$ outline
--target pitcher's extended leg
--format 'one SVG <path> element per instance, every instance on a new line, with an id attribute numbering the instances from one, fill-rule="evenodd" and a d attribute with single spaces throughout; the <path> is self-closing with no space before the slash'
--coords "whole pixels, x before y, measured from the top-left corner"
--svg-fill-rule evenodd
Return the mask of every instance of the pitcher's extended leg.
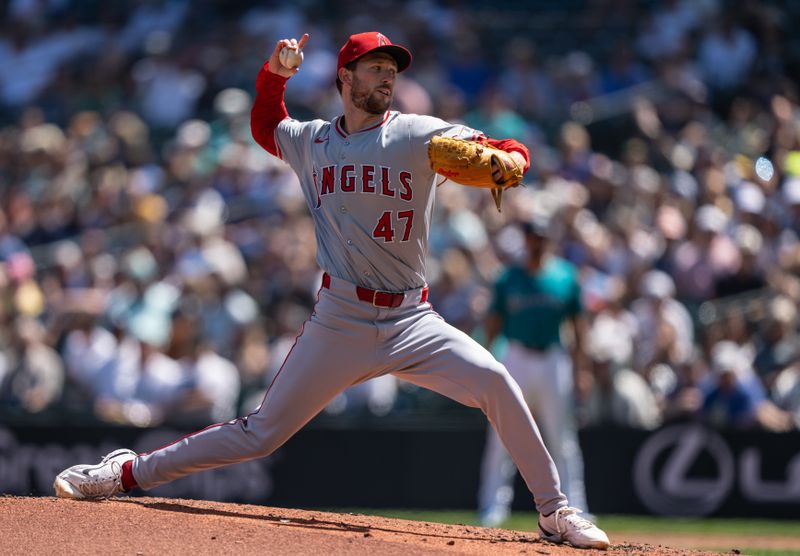
<path id="1" fill-rule="evenodd" d="M 442 394 L 468 406 L 481 408 L 494 427 L 514 460 L 534 498 L 538 510 L 546 514 L 567 505 L 566 497 L 561 493 L 556 468 L 544 445 L 538 429 L 524 400 L 519 387 L 510 376 L 503 365 L 496 361 L 491 354 L 466 334 L 448 324 L 432 311 L 421 311 L 408 319 L 412 321 L 398 327 L 398 335 L 386 344 L 393 346 L 386 358 L 396 361 L 392 370 L 399 378 Z"/>
<path id="2" fill-rule="evenodd" d="M 369 370 L 372 349 L 339 349 L 342 343 L 339 333 L 312 320 L 305 324 L 304 328 L 257 411 L 243 418 L 209 427 L 167 446 L 136 458 L 133 464 L 133 474 L 140 487 L 149 489 L 195 472 L 269 455 L 286 441 L 326 406 L 329 401 L 347 387 L 360 380 Z"/>

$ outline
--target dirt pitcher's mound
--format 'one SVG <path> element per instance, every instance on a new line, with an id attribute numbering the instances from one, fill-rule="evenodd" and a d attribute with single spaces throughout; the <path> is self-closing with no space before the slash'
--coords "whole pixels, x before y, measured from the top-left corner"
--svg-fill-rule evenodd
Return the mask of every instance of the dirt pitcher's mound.
<path id="1" fill-rule="evenodd" d="M 544 542 L 533 534 L 460 525 L 449 525 L 348 514 L 341 514 L 178 499 L 148 498 L 125 498 L 96 502 L 83 502 L 50 498 L 5 497 L 0 497 L 0 554 L 60 554 L 201 555 L 205 554 L 336 555 L 515 555 L 545 555 L 588 554 L 592 552 Z M 685 555 L 697 552 L 638 544 L 614 543 L 608 553 L 630 556 L 637 554 Z"/>

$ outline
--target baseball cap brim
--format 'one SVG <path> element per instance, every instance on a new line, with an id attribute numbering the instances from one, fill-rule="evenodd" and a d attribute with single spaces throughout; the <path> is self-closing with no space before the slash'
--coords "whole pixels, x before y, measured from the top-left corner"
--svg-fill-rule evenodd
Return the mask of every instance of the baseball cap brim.
<path id="1" fill-rule="evenodd" d="M 383 45 L 368 51 L 351 61 L 356 61 L 370 54 L 381 52 L 387 53 L 396 61 L 398 74 L 408 68 L 411 62 L 411 55 L 409 51 L 403 47 L 398 45 Z"/>

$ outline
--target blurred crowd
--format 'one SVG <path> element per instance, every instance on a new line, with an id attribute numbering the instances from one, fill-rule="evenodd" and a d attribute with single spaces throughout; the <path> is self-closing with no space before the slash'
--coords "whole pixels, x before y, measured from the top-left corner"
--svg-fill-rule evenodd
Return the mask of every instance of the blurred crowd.
<path id="1" fill-rule="evenodd" d="M 513 137 L 529 145 L 534 162 L 524 187 L 507 193 L 501 214 L 488 194 L 448 183 L 438 188 L 428 272 L 432 304 L 448 321 L 480 339 L 494 280 L 503 266 L 520 259 L 525 244 L 517 223 L 544 216 L 551 224 L 554 250 L 579 268 L 589 329 L 585 364 L 577 368 L 576 402 L 581 423 L 651 428 L 673 419 L 700 419 L 717 426 L 782 431 L 800 428 L 800 98 L 796 80 L 800 50 L 788 33 L 799 9 L 791 2 L 699 0 L 525 2 L 491 9 L 445 0 L 414 0 L 399 12 L 388 3 L 299 1 L 291 4 L 173 0 L 0 0 L 0 415 L 5 420 L 195 425 L 226 420 L 255 409 L 311 310 L 320 283 L 311 221 L 293 171 L 255 145 L 248 128 L 256 74 L 277 39 L 311 33 L 304 64 L 287 89 L 288 110 L 296 119 L 337 116 L 340 102 L 334 85 L 337 50 L 349 34 L 375 28 L 412 50 L 415 62 L 396 84 L 396 109 L 464 122 L 494 137 Z M 349 390 L 329 404 L 327 415 L 382 415 L 456 410 L 437 396 L 385 377 Z"/>

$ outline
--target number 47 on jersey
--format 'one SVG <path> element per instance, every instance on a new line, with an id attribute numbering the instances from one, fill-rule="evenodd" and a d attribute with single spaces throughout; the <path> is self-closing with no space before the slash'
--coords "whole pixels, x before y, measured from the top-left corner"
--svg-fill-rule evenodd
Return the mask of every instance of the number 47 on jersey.
<path id="1" fill-rule="evenodd" d="M 393 242 L 395 239 L 395 228 L 403 227 L 401 242 L 405 242 L 409 240 L 413 226 L 414 210 L 397 211 L 395 220 L 394 215 L 395 211 L 391 210 L 387 210 L 380 217 L 375 228 L 372 233 L 373 238 L 381 238 L 385 242 Z"/>

